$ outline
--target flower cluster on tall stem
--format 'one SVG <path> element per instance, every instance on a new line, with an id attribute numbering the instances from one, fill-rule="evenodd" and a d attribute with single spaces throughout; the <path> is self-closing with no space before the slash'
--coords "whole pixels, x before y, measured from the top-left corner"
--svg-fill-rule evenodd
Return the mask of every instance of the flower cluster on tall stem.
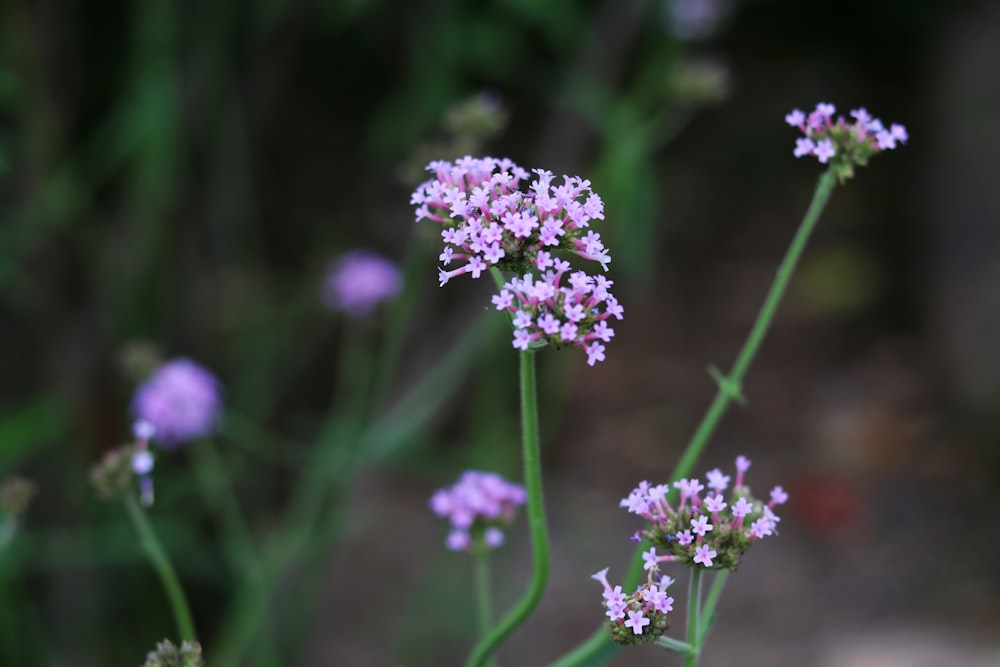
<path id="1" fill-rule="evenodd" d="M 676 562 L 686 566 L 736 571 L 742 556 L 751 545 L 767 536 L 777 534 L 777 525 L 780 519 L 773 511 L 774 507 L 787 501 L 789 495 L 779 486 L 773 487 L 767 503 L 753 497 L 743 478 L 751 462 L 742 455 L 736 459 L 736 476 L 730 491 L 730 477 L 717 468 L 708 472 L 704 484 L 697 478 L 677 480 L 673 485 L 680 493 L 675 507 L 667 501 L 669 484 L 652 485 L 643 480 L 619 505 L 649 521 L 649 526 L 632 537 L 637 542 L 644 535 L 653 546 L 643 555 L 645 569 L 650 570 L 662 562 Z"/>
<path id="2" fill-rule="evenodd" d="M 615 333 L 606 321 L 609 317 L 622 318 L 623 310 L 609 290 L 613 283 L 602 276 L 594 277 L 583 271 L 570 272 L 570 263 L 558 257 L 559 251 L 597 262 L 606 271 L 611 258 L 598 232 L 590 229 L 591 221 L 604 219 L 603 200 L 590 188 L 590 182 L 577 176 L 563 176 L 559 184 L 551 171 L 535 169 L 530 173 L 508 159 L 466 157 L 455 161 L 433 161 L 427 166 L 435 177 L 419 185 L 411 198 L 417 221 L 428 220 L 441 224 L 444 249 L 438 257 L 442 264 L 438 277 L 442 286 L 455 277 L 467 274 L 476 280 L 492 267 L 512 277 L 492 300 L 498 310 L 508 310 L 515 318 L 513 347 L 523 350 L 546 343 L 559 347 L 568 345 L 583 348 L 591 365 L 604 359 L 605 345 Z"/>
<path id="3" fill-rule="evenodd" d="M 834 120 L 835 105 L 827 103 L 819 103 L 809 115 L 797 108 L 785 116 L 785 123 L 800 130 L 804 136 L 797 139 L 793 153 L 796 157 L 815 156 L 822 165 L 829 163 L 835 166 L 842 181 L 853 176 L 853 165 L 864 166 L 873 155 L 883 151 L 896 149 L 898 145 L 905 145 L 908 140 L 908 132 L 902 124 L 892 123 L 887 128 L 880 119 L 874 117 L 863 107 L 849 111 L 853 121 L 846 121 L 843 115 Z"/>

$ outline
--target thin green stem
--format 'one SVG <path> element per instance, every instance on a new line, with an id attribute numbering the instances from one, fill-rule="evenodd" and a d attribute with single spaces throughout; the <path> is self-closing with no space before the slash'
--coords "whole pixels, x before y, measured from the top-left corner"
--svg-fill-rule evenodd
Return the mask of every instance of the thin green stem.
<path id="1" fill-rule="evenodd" d="M 489 551 L 484 550 L 480 553 L 475 554 L 473 558 L 474 562 L 477 609 L 477 619 L 480 639 L 486 636 L 492 624 L 492 595 L 490 555 Z M 491 659 L 487 664 L 495 666 L 495 659 Z"/>
<path id="2" fill-rule="evenodd" d="M 662 636 L 656 640 L 657 645 L 661 646 L 672 652 L 686 656 L 696 649 L 686 642 Z"/>
<path id="3" fill-rule="evenodd" d="M 152 526 L 133 495 L 129 494 L 124 497 L 127 512 L 140 538 L 140 542 L 148 557 L 158 574 L 170 602 L 181 639 L 193 641 L 197 639 L 191 614 L 181 585 L 173 567 Z"/>
<path id="4" fill-rule="evenodd" d="M 533 563 L 532 577 L 527 589 L 518 603 L 476 646 L 466 663 L 467 667 L 480 667 L 510 633 L 526 620 L 542 598 L 548 579 L 550 567 L 550 557 L 542 485 L 534 352 L 522 351 L 520 355 L 520 384 L 524 480 L 527 496 L 527 513 L 532 545 Z"/>
<path id="5" fill-rule="evenodd" d="M 690 572 L 690 584 L 687 611 L 687 636 L 686 641 L 693 649 L 685 656 L 684 667 L 697 667 L 699 655 L 702 647 L 698 640 L 701 634 L 701 587 L 703 570 L 699 567 L 691 567 Z"/>
<path id="6" fill-rule="evenodd" d="M 715 617 L 715 609 L 729 574 L 727 570 L 721 570 L 716 573 L 713 579 L 713 583 L 702 610 L 702 624 L 700 633 L 698 639 L 698 646 L 704 646 L 707 637 L 713 626 Z"/>
<path id="7" fill-rule="evenodd" d="M 204 503 L 212 511 L 224 534 L 224 543 L 228 549 L 232 566 L 243 571 L 250 578 L 256 580 L 261 576 L 261 568 L 251 534 L 226 470 L 226 465 L 212 438 L 206 438 L 194 444 L 191 448 L 198 461 L 194 468 Z"/>
<path id="8" fill-rule="evenodd" d="M 831 167 L 819 179 L 811 202 L 786 252 L 755 322 L 728 375 L 724 376 L 717 371 L 712 373 L 718 382 L 718 391 L 669 478 L 671 483 L 690 474 L 732 400 L 743 401 L 741 384 L 764 339 L 794 271 L 811 234 L 837 183 L 837 172 Z M 550 667 L 570 667 L 583 664 L 600 664 L 617 652 L 618 646 L 608 647 L 610 641 L 604 628 L 599 628 L 582 643 L 554 663 Z M 641 552 L 650 546 L 643 541 L 635 551 L 622 588 L 629 588 L 635 585 L 642 573 Z"/>

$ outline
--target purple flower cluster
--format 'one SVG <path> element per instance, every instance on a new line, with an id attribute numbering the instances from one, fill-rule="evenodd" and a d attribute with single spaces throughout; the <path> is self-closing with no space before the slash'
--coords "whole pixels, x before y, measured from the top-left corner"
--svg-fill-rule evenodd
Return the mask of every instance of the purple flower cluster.
<path id="1" fill-rule="evenodd" d="M 185 358 L 179 358 L 164 363 L 136 390 L 131 406 L 131 410 L 137 422 L 146 422 L 141 428 L 153 441 L 164 449 L 173 449 L 183 442 L 207 436 L 215 431 L 221 414 L 221 386 L 216 377 L 197 363 Z"/>
<path id="2" fill-rule="evenodd" d="M 601 342 L 609 342 L 614 336 L 614 330 L 606 324 L 608 318 L 622 319 L 623 308 L 607 289 L 614 283 L 600 275 L 593 277 L 580 270 L 569 274 L 565 285 L 561 284 L 569 269 L 569 263 L 555 258 L 552 262 L 555 270 L 536 281 L 530 272 L 522 279 L 512 278 L 492 300 L 497 310 L 505 310 L 513 315 L 514 333 L 513 347 L 526 351 L 531 344 L 543 341 L 556 347 L 571 345 L 582 347 L 588 356 L 588 366 L 605 359 L 605 347 Z"/>
<path id="3" fill-rule="evenodd" d="M 515 278 L 492 300 L 499 310 L 506 310 L 521 318 L 516 325 L 512 346 L 524 350 L 534 341 L 580 346 L 587 352 L 590 366 L 604 358 L 604 346 L 593 339 L 608 341 L 614 333 L 605 323 L 598 331 L 594 326 L 611 315 L 622 319 L 622 308 L 608 291 L 612 282 L 579 271 L 570 275 L 571 287 L 559 286 L 563 276 L 569 272 L 569 263 L 554 255 L 560 251 L 598 262 L 605 271 L 611 258 L 598 233 L 589 228 L 592 221 L 605 219 L 602 199 L 590 189 L 590 181 L 574 176 L 563 176 L 559 184 L 549 170 L 533 169 L 533 176 L 508 159 L 466 157 L 453 162 L 436 160 L 427 166 L 436 176 L 417 187 L 412 197 L 417 221 L 427 219 L 441 224 L 444 249 L 438 258 L 446 268 L 458 263 L 457 268 L 439 270 L 440 285 L 463 273 L 477 279 L 491 267 L 524 278 Z M 600 303 L 606 304 L 604 312 L 593 312 Z"/>
<path id="4" fill-rule="evenodd" d="M 343 255 L 330 263 L 322 293 L 324 302 L 332 309 L 339 310 L 354 318 L 364 317 L 371 313 L 380 302 L 391 300 L 399 291 L 402 284 L 402 278 L 396 265 L 387 259 L 369 250 L 359 249 Z"/>
<path id="5" fill-rule="evenodd" d="M 619 505 L 649 521 L 649 527 L 632 537 L 637 542 L 643 534 L 654 545 L 643 555 L 647 571 L 656 569 L 659 562 L 678 562 L 684 565 L 735 571 L 743 554 L 751 544 L 767 536 L 777 534 L 776 527 L 780 519 L 773 511 L 774 506 L 787 502 L 788 496 L 780 486 L 773 487 L 768 504 L 754 499 L 742 479 L 751 462 L 742 455 L 736 459 L 736 477 L 727 503 L 724 493 L 729 487 L 730 477 L 717 468 L 708 472 L 704 485 L 699 479 L 683 479 L 673 483 L 680 495 L 675 507 L 666 500 L 671 487 L 667 484 L 652 485 L 643 480 Z"/>
<path id="6" fill-rule="evenodd" d="M 851 110 L 850 115 L 854 120 L 848 123 L 842 115 L 834 121 L 833 117 L 836 110 L 833 104 L 819 103 L 811 113 L 807 114 L 796 108 L 784 117 L 787 124 L 800 130 L 805 136 L 798 139 L 793 153 L 795 157 L 814 156 L 824 165 L 834 159 L 841 169 L 842 178 L 853 174 L 852 166 L 856 164 L 863 166 L 872 155 L 887 150 L 893 150 L 900 144 L 905 145 L 909 137 L 904 125 L 892 124 L 887 128 L 878 118 L 874 118 L 863 108 Z"/>
<path id="7" fill-rule="evenodd" d="M 620 585 L 612 586 L 608 583 L 607 575 L 609 568 L 605 568 L 591 576 L 604 586 L 603 602 L 608 620 L 607 626 L 613 640 L 622 645 L 631 645 L 654 641 L 669 628 L 668 614 L 673 608 L 674 598 L 667 594 L 668 588 L 675 580 L 665 575 L 656 578 L 655 583 L 652 570 L 648 574 L 646 582 L 640 584 L 633 593 L 625 596 Z"/>
<path id="8" fill-rule="evenodd" d="M 436 490 L 428 504 L 437 516 L 449 518 L 451 530 L 446 540 L 447 549 L 457 551 L 465 551 L 496 548 L 504 543 L 503 528 L 513 520 L 516 508 L 526 502 L 526 495 L 523 486 L 506 481 L 496 473 L 469 470 L 463 473 L 453 486 Z"/>

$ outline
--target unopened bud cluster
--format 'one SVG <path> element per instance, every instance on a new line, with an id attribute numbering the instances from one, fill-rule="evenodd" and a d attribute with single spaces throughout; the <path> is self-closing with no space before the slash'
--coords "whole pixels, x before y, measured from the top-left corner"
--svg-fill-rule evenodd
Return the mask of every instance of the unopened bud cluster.
<path id="1" fill-rule="evenodd" d="M 179 648 L 166 639 L 156 644 L 156 650 L 148 653 L 146 660 L 142 667 L 205 667 L 202 657 L 202 650 L 199 643 L 191 641 L 184 641 Z"/>
<path id="2" fill-rule="evenodd" d="M 842 182 L 853 175 L 853 167 L 866 165 L 871 156 L 883 151 L 896 149 L 898 145 L 906 145 L 908 134 L 904 125 L 894 124 L 886 127 L 880 119 L 872 117 L 864 107 L 850 111 L 851 122 L 846 121 L 843 116 L 833 119 L 836 110 L 833 104 L 819 103 L 809 115 L 796 108 L 785 116 L 786 123 L 801 130 L 805 136 L 796 140 L 795 157 L 815 156 L 820 163 L 835 165 Z"/>
<path id="3" fill-rule="evenodd" d="M 637 532 L 633 539 L 640 542 L 642 535 L 654 545 L 643 555 L 646 570 L 655 569 L 660 562 L 676 562 L 686 566 L 735 571 L 743 554 L 755 542 L 777 532 L 776 527 L 780 519 L 773 511 L 773 507 L 787 501 L 788 496 L 780 486 L 773 487 L 767 503 L 753 497 L 744 482 L 744 475 L 751 462 L 742 455 L 736 459 L 736 478 L 728 496 L 723 493 L 729 489 L 730 477 L 717 468 L 708 472 L 704 485 L 699 479 L 683 479 L 673 483 L 680 497 L 673 506 L 666 500 L 671 487 L 667 484 L 652 485 L 643 480 L 619 505 L 647 520 L 650 525 L 643 531 Z"/>
<path id="4" fill-rule="evenodd" d="M 623 645 L 633 645 L 652 642 L 665 633 L 670 624 L 669 613 L 673 608 L 674 598 L 666 594 L 669 587 L 674 581 L 667 575 L 654 578 L 654 570 L 649 571 L 645 582 L 640 584 L 631 594 L 625 596 L 620 585 L 612 586 L 607 582 L 608 567 L 591 576 L 604 587 L 603 596 L 603 604 L 608 621 L 606 625 L 612 639 L 617 643 Z"/>
<path id="5" fill-rule="evenodd" d="M 155 428 L 151 423 L 140 420 L 133 425 L 135 441 L 104 453 L 100 462 L 91 468 L 91 480 L 99 496 L 105 499 L 113 499 L 130 492 L 137 479 L 140 493 L 140 500 L 144 506 L 152 506 L 154 493 L 151 474 L 155 463 L 154 457 L 148 446 L 149 439 L 155 434 Z"/>
<path id="6" fill-rule="evenodd" d="M 503 529 L 512 522 L 517 508 L 525 503 L 526 495 L 523 486 L 506 481 L 499 474 L 469 470 L 465 472 L 453 486 L 437 490 L 428 502 L 435 515 L 449 518 L 451 530 L 446 540 L 447 548 L 454 551 L 482 551 L 499 547 L 505 540 Z"/>

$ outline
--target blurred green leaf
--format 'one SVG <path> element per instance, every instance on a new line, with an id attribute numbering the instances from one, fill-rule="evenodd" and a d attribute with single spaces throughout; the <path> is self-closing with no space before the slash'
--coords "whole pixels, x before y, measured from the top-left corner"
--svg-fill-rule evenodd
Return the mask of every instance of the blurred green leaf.
<path id="1" fill-rule="evenodd" d="M 67 416 L 62 402 L 50 397 L 44 397 L 0 414 L 0 470 L 7 470 L 17 465 L 33 454 L 64 439 L 67 431 Z"/>

